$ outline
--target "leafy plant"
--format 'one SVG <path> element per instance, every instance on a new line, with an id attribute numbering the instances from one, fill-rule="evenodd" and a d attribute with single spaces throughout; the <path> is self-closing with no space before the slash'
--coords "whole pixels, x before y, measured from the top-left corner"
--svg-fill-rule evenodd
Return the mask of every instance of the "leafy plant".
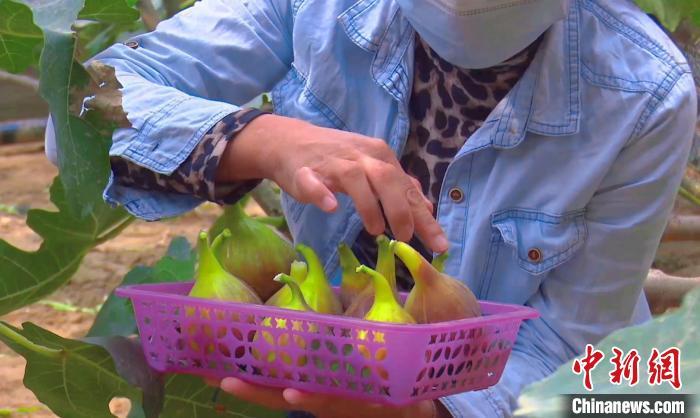
<path id="1" fill-rule="evenodd" d="M 112 130 L 128 123 L 121 108 L 120 87 L 111 68 L 98 64 L 85 68 L 79 63 L 113 42 L 126 30 L 139 30 L 133 0 L 59 0 L 48 2 L 37 0 L 0 0 L 0 69 L 16 73 L 31 67 L 40 73 L 40 94 L 49 104 L 57 143 L 59 174 L 50 188 L 50 198 L 58 211 L 29 210 L 26 224 L 43 239 L 38 251 L 28 252 L 0 240 L 0 315 L 42 299 L 70 279 L 89 250 L 120 233 L 133 219 L 124 210 L 111 208 L 103 202 L 102 195 L 109 173 L 108 151 Z M 226 396 L 214 403 L 214 389 L 204 385 L 201 379 L 189 376 L 159 376 L 146 365 L 140 346 L 134 341 L 116 335 L 129 335 L 135 332 L 133 317 L 128 303 L 110 297 L 97 317 L 88 340 L 80 341 L 62 338 L 28 322 L 20 329 L 0 322 L 0 340 L 27 359 L 24 383 L 45 404 L 60 417 L 112 417 L 108 405 L 113 397 L 126 397 L 132 401 L 131 417 L 225 416 L 248 417 L 277 417 L 282 416 Z M 153 267 L 138 267 L 125 278 L 124 284 L 191 279 L 195 263 L 188 243 L 182 238 L 172 242 L 167 255 Z"/>
<path id="2" fill-rule="evenodd" d="M 110 125 L 92 113 L 86 118 L 79 117 L 91 80 L 87 72 L 74 58 L 77 38 L 71 27 L 78 18 L 93 21 L 105 21 L 113 19 L 119 22 L 135 21 L 139 14 L 124 2 L 107 0 L 63 0 L 48 2 L 33 0 L 24 4 L 13 0 L 0 0 L 0 40 L 6 48 L 0 50 L 0 68 L 16 72 L 33 65 L 40 71 L 40 94 L 47 100 L 53 119 L 57 141 L 60 174 L 50 188 L 51 200 L 59 211 L 30 210 L 27 217 L 27 225 L 44 239 L 38 251 L 26 252 L 0 240 L 0 310 L 3 314 L 41 299 L 55 290 L 69 279 L 76 271 L 85 254 L 93 247 L 117 234 L 133 220 L 123 209 L 112 209 L 104 203 L 101 196 L 109 174 L 108 150 L 111 136 Z M 40 56 L 34 53 L 38 47 L 42 47 Z"/>
<path id="3" fill-rule="evenodd" d="M 155 263 L 154 267 L 138 266 L 129 271 L 122 281 L 121 286 L 128 285 L 182 281 L 192 280 L 195 272 L 195 255 L 185 237 L 177 237 L 171 243 L 165 256 Z M 131 303 L 127 300 L 111 294 L 101 308 L 88 334 L 90 336 L 129 336 L 137 333 L 136 324 Z"/>
<path id="4" fill-rule="evenodd" d="M 126 397 L 142 411 L 136 411 L 135 416 L 140 414 L 146 418 L 165 417 L 169 418 L 193 417 L 283 418 L 283 413 L 269 411 L 226 395 L 215 397 L 215 389 L 205 386 L 199 378 L 182 375 L 160 376 L 148 367 L 140 346 L 136 341 L 122 337 L 108 337 L 90 338 L 85 341 L 65 339 L 30 323 L 25 323 L 21 330 L 0 321 L 0 339 L 27 360 L 24 384 L 35 393 L 38 399 L 60 417 L 81 418 L 114 418 L 109 409 L 109 402 L 115 397 Z"/>
<path id="5" fill-rule="evenodd" d="M 659 317 L 645 324 L 617 331 L 601 341 L 596 347 L 608 356 L 614 346 L 625 352 L 634 349 L 638 350 L 641 359 L 648 359 L 652 349 L 656 348 L 662 351 L 670 347 L 678 347 L 681 351 L 680 371 L 687 379 L 683 382 L 682 393 L 700 393 L 700 379 L 695 378 L 700 374 L 700 288 L 687 295 L 681 308 L 673 312 Z M 519 399 L 520 408 L 515 415 L 522 416 L 544 418 L 566 416 L 565 405 L 561 400 L 560 395 L 585 393 L 582 383 L 582 377 L 572 372 L 573 359 L 559 368 L 554 374 L 540 382 L 531 385 L 525 389 Z M 635 386 L 611 384 L 609 374 L 610 368 L 602 363 L 592 370 L 591 378 L 593 389 L 589 394 L 670 394 L 679 392 L 667 384 L 651 387 L 644 378 L 645 362 L 640 362 L 640 382 Z M 700 404 L 696 403 L 688 416 L 700 416 Z M 607 357 L 603 361 L 608 362 Z"/>
<path id="6" fill-rule="evenodd" d="M 648 13 L 652 14 L 657 17 L 662 24 L 670 31 L 675 31 L 683 19 L 689 19 L 695 26 L 700 26 L 700 1 L 696 0 L 636 0 L 637 4 Z"/>

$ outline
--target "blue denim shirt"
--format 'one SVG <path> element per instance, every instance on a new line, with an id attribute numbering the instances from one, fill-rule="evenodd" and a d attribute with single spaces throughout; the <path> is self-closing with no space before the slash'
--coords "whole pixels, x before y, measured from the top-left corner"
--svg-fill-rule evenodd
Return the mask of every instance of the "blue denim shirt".
<path id="1" fill-rule="evenodd" d="M 561 364 L 614 330 L 650 317 L 641 288 L 669 214 L 690 148 L 696 117 L 696 95 L 688 64 L 666 35 L 629 1 L 573 0 L 567 18 L 554 25 L 545 36 L 537 56 L 522 78 L 459 152 L 447 169 L 437 213 L 451 246 L 446 272 L 466 282 L 481 299 L 528 305 L 540 310 L 541 318 L 524 323 L 501 381 L 490 389 L 443 398 L 443 402 L 455 417 L 510 416 L 522 387 L 549 374 Z M 187 156 L 203 134 L 220 119 L 265 91 L 271 91 L 276 113 L 325 126 L 382 138 L 400 154 L 410 128 L 407 112 L 412 78 L 414 32 L 393 0 L 269 0 L 247 1 L 205 0 L 160 25 L 155 32 L 138 37 L 139 48 L 115 45 L 97 58 L 115 67 L 124 88 L 124 106 L 134 127 L 115 132 L 111 152 L 161 173 L 171 173 Z M 352 242 L 363 226 L 348 197 L 339 195 L 340 208 L 332 215 L 284 196 L 283 205 L 294 238 L 317 249 L 329 274 L 338 274 L 336 247 L 340 241 Z M 201 203 L 193 197 L 124 188 L 112 180 L 105 191 L 105 199 L 151 221 L 185 212 Z M 518 22 L 502 22 L 504 30 Z"/>

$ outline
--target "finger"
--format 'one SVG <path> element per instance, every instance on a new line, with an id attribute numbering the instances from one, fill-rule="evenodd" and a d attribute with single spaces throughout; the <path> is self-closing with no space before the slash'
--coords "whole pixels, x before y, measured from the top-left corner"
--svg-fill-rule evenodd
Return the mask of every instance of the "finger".
<path id="1" fill-rule="evenodd" d="M 353 201 L 357 211 L 364 224 L 367 231 L 373 235 L 378 235 L 384 232 L 385 228 L 385 223 L 381 208 L 364 170 L 360 165 L 354 162 L 347 162 L 338 164 L 337 170 L 333 173 L 333 177 L 334 182 L 340 190 L 348 194 Z"/>
<path id="2" fill-rule="evenodd" d="M 422 193 L 422 186 L 419 180 L 413 176 L 409 175 L 409 177 L 411 181 L 414 185 L 421 193 L 423 196 L 424 202 L 426 206 L 431 213 L 434 213 L 434 206 L 432 202 Z"/>
<path id="3" fill-rule="evenodd" d="M 406 191 L 406 199 L 410 202 L 413 212 L 413 218 L 415 226 L 415 232 L 418 237 L 426 246 L 426 247 L 434 252 L 441 253 L 448 250 L 449 244 L 443 230 L 431 212 L 426 209 L 423 203 L 423 194 L 417 189 L 412 187 Z"/>
<path id="4" fill-rule="evenodd" d="M 221 383 L 221 389 L 243 400 L 273 409 L 282 410 L 289 410 L 290 406 L 282 395 L 283 389 L 263 387 L 245 382 L 236 378 L 224 378 Z"/>
<path id="5" fill-rule="evenodd" d="M 294 198 L 303 203 L 307 203 L 316 205 L 322 210 L 326 212 L 332 212 L 337 208 L 338 204 L 337 200 L 333 194 L 314 171 L 308 167 L 303 167 L 298 169 L 294 176 L 292 189 L 290 193 Z"/>
<path id="6" fill-rule="evenodd" d="M 356 400 L 327 395 L 312 394 L 289 388 L 284 390 L 283 394 L 284 398 L 294 409 L 306 411 L 312 413 L 318 418 L 333 417 L 337 417 L 337 411 L 353 411 L 347 416 L 354 416 L 366 418 L 372 418 L 376 416 L 386 416 L 386 410 L 391 408 L 376 403 L 368 402 L 364 402 L 358 403 Z"/>
<path id="7" fill-rule="evenodd" d="M 364 162 L 372 188 L 379 198 L 382 204 L 382 208 L 391 229 L 392 233 L 396 239 L 403 241 L 408 241 L 412 237 L 414 230 L 414 221 L 410 204 L 406 199 L 405 190 L 408 188 L 415 189 L 415 188 L 403 171 L 383 162 L 372 159 L 367 159 Z"/>

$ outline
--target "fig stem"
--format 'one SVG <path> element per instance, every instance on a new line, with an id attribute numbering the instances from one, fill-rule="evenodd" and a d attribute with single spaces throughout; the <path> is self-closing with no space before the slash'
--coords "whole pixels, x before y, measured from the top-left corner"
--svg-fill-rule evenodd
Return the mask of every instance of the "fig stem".
<path id="1" fill-rule="evenodd" d="M 234 220 L 242 218 L 247 216 L 244 210 L 244 203 L 242 200 L 232 205 L 225 206 L 224 211 L 223 217 L 230 220 Z"/>
<path id="2" fill-rule="evenodd" d="M 223 268 L 213 253 L 208 240 L 208 233 L 205 231 L 201 231 L 199 235 L 198 246 L 198 264 L 199 262 L 198 270 L 197 281 L 206 284 L 211 285 L 214 279 Z M 215 241 L 225 234 L 223 231 L 215 240 Z M 223 239 L 222 237 L 219 242 Z"/>
<path id="3" fill-rule="evenodd" d="M 345 243 L 341 243 L 338 248 L 340 263 L 343 273 L 347 274 L 355 272 L 360 263 L 350 248 Z"/>
<path id="4" fill-rule="evenodd" d="M 391 241 L 395 253 L 406 266 L 418 285 L 420 274 L 420 267 L 425 261 L 419 253 L 409 245 L 400 241 Z"/>
<path id="5" fill-rule="evenodd" d="M 314 282 L 322 280 L 325 281 L 325 273 L 322 265 L 318 257 L 312 248 L 302 244 L 298 244 L 296 247 L 297 251 L 301 253 L 305 259 L 308 267 L 308 271 L 306 279 Z"/>
<path id="6" fill-rule="evenodd" d="M 385 277 L 378 272 L 364 265 L 360 265 L 356 270 L 356 272 L 366 274 L 370 276 L 373 282 L 375 292 L 374 296 L 375 300 L 374 302 L 375 304 L 379 301 L 385 302 L 395 300 L 393 291 Z"/>
<path id="7" fill-rule="evenodd" d="M 439 271 L 440 273 L 444 272 L 444 266 L 446 261 L 449 256 L 448 252 L 444 252 L 434 257 L 431 263 L 433 267 Z"/>
<path id="8" fill-rule="evenodd" d="M 378 255 L 376 267 L 377 272 L 384 276 L 392 289 L 396 289 L 396 275 L 394 255 L 394 249 L 389 239 L 384 235 L 379 235 L 376 240 L 378 247 Z"/>
<path id="9" fill-rule="evenodd" d="M 212 251 L 212 252 L 216 253 L 221 245 L 228 239 L 232 236 L 230 229 L 226 228 L 223 231 L 213 239 L 211 244 L 210 247 Z"/>
<path id="10" fill-rule="evenodd" d="M 278 273 L 272 280 L 282 283 L 287 286 L 288 286 L 291 291 L 292 295 L 291 303 L 288 305 L 293 305 L 293 301 L 295 300 L 307 310 L 312 311 L 313 309 L 309 307 L 298 284 L 292 276 L 282 273 Z"/>
<path id="11" fill-rule="evenodd" d="M 290 271 L 289 275 L 298 283 L 302 283 L 305 280 L 308 273 L 308 269 L 307 264 L 302 261 L 296 260 L 291 263 Z"/>

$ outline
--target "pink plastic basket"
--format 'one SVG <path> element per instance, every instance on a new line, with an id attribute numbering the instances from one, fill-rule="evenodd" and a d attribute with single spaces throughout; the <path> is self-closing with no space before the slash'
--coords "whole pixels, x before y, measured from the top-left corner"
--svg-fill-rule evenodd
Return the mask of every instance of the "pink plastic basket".
<path id="1" fill-rule="evenodd" d="M 427 325 L 397 325 L 371 322 L 345 317 L 294 311 L 264 306 L 198 299 L 186 296 L 192 286 L 192 282 L 127 286 L 117 289 L 116 295 L 132 299 L 145 356 L 151 367 L 162 372 L 186 373 L 217 378 L 233 375 L 250 382 L 275 387 L 290 387 L 317 393 L 333 394 L 395 405 L 403 405 L 424 399 L 432 399 L 456 393 L 487 388 L 499 381 L 522 321 L 539 316 L 536 310 L 526 307 L 480 301 L 483 317 Z"/>

